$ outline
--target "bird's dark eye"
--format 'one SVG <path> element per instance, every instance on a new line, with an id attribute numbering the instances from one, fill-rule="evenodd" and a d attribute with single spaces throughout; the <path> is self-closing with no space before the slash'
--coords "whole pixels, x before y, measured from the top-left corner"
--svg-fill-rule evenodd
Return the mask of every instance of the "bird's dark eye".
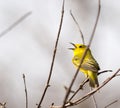
<path id="1" fill-rule="evenodd" d="M 80 45 L 79 48 L 82 48 L 82 45 Z"/>
<path id="2" fill-rule="evenodd" d="M 80 59 L 78 57 L 74 57 L 75 62 L 76 61 Z"/>

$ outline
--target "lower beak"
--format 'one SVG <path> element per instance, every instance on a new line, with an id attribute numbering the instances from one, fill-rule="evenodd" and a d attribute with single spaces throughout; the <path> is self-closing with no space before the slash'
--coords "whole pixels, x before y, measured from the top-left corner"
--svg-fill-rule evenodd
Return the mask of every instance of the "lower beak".
<path id="1" fill-rule="evenodd" d="M 70 50 L 74 50 L 74 48 L 67 48 Z"/>

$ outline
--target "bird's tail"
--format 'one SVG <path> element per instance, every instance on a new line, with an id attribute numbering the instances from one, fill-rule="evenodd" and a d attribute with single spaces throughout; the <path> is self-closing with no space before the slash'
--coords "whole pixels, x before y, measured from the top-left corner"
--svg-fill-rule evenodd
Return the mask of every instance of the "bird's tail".
<path id="1" fill-rule="evenodd" d="M 95 88 L 99 86 L 99 84 L 97 76 L 97 72 L 88 71 L 88 73 L 89 83 L 91 87 Z"/>

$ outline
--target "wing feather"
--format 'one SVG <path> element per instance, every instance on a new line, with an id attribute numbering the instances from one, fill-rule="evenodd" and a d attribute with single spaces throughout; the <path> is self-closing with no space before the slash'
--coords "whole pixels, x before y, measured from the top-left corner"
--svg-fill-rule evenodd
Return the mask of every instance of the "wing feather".
<path id="1" fill-rule="evenodd" d="M 89 70 L 93 72 L 98 72 L 98 70 L 100 70 L 99 66 L 95 59 L 93 58 L 89 59 L 84 59 L 83 64 L 82 62 L 81 68 L 86 69 L 84 70 Z M 75 56 L 74 56 L 72 60 L 75 66 L 76 65 L 78 67 L 81 59 L 79 58 L 81 57 Z"/>

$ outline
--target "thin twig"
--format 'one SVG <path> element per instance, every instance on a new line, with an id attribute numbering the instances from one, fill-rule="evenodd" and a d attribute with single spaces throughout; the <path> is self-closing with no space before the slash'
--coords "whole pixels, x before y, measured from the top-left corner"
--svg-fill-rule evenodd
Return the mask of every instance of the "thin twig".
<path id="1" fill-rule="evenodd" d="M 79 30 L 80 36 L 81 34 L 82 43 L 85 44 L 85 42 L 83 34 L 81 29 L 77 21 L 72 13 L 71 9 L 70 12 L 70 14 L 72 17 L 77 26 Z"/>
<path id="2" fill-rule="evenodd" d="M 62 107 L 65 108 L 65 105 L 69 96 L 71 89 L 75 81 L 77 76 L 82 63 L 86 54 L 89 47 L 87 47 L 84 54 L 83 55 L 82 59 L 81 60 L 78 68 L 73 78 L 67 91 L 64 99 Z"/>
<path id="3" fill-rule="evenodd" d="M 56 55 L 57 48 L 60 35 L 63 21 L 64 11 L 64 6 L 65 0 L 63 0 L 62 9 L 61 18 L 58 32 L 56 41 L 54 49 L 53 56 L 52 60 L 49 74 L 46 86 L 45 87 L 44 91 L 39 103 L 37 108 L 40 108 L 43 100 L 45 96 L 47 90 L 50 85 L 50 81 L 53 69 L 55 59 Z"/>
<path id="4" fill-rule="evenodd" d="M 65 104 L 64 108 L 65 106 L 65 108 L 77 105 L 89 98 L 91 96 L 103 87 L 115 77 L 116 77 L 119 72 L 120 72 L 120 67 L 112 76 L 107 78 L 102 84 L 102 85 L 98 87 L 95 89 L 94 89 L 81 98 L 70 102 Z M 63 108 L 63 106 L 53 106 L 50 108 Z M 112 105 L 114 103 L 113 101 Z"/>
<path id="5" fill-rule="evenodd" d="M 66 85 L 65 86 L 64 84 L 64 88 L 67 92 L 68 88 Z M 69 92 L 74 93 L 76 92 L 72 90 Z"/>
<path id="6" fill-rule="evenodd" d="M 119 76 L 120 76 L 120 74 L 116 75 Z"/>
<path id="7" fill-rule="evenodd" d="M 69 103 L 82 88 L 83 90 L 83 87 L 89 80 L 87 77 L 80 85 L 79 87 L 70 98 L 68 101 Z M 98 73 L 98 75 L 100 75 L 104 73 L 110 72 L 114 72 L 111 70 L 105 70 Z M 118 77 L 118 74 L 117 75 Z"/>
<path id="8" fill-rule="evenodd" d="M 65 104 L 66 103 L 70 93 L 72 87 L 76 79 L 80 68 L 83 61 L 88 50 L 90 45 L 88 46 L 87 46 L 84 53 L 82 57 L 79 65 L 77 69 L 73 78 L 67 91 L 63 102 L 63 106 L 62 107 L 64 108 Z"/>
<path id="9" fill-rule="evenodd" d="M 6 34 L 10 31 L 20 23 L 30 15 L 31 15 L 32 12 L 30 12 L 32 11 L 28 12 L 25 14 L 15 22 L 6 29 L 0 33 L 0 37 L 4 36 Z"/>
<path id="10" fill-rule="evenodd" d="M 98 0 L 98 11 L 97 16 L 94 27 L 93 28 L 92 35 L 91 33 L 91 38 L 90 38 L 88 46 L 90 46 L 94 36 L 98 22 L 100 14 L 101 8 L 101 2 L 102 1 Z"/>
<path id="11" fill-rule="evenodd" d="M 26 103 L 26 108 L 28 108 L 28 96 L 26 83 L 25 74 L 23 74 L 23 78 L 25 90 Z"/>
<path id="12" fill-rule="evenodd" d="M 98 106 L 94 95 L 93 93 L 92 98 L 94 104 L 94 108 L 98 108 Z M 92 88 L 90 87 L 91 92 L 92 90 Z"/>
<path id="13" fill-rule="evenodd" d="M 75 81 L 77 76 L 82 63 L 87 52 L 90 46 L 93 39 L 94 35 L 97 25 L 100 14 L 100 8 L 101 10 L 100 6 L 101 8 L 100 0 L 98 2 L 98 10 L 97 17 L 95 23 L 95 27 L 94 25 L 93 31 L 88 44 L 82 57 L 79 65 L 77 71 L 76 71 L 74 76 L 71 82 L 67 92 L 66 93 L 63 103 L 62 107 L 64 108 L 70 93 L 72 87 Z"/>
<path id="14" fill-rule="evenodd" d="M 116 100 L 112 102 L 103 108 L 108 108 L 109 107 L 119 101 L 117 100 Z"/>
<path id="15" fill-rule="evenodd" d="M 76 94 L 82 89 L 83 89 L 84 84 L 87 82 L 88 82 L 88 78 L 86 78 L 80 85 L 79 87 L 75 92 L 70 98 L 67 103 L 71 101 Z"/>
<path id="16" fill-rule="evenodd" d="M 6 108 L 6 102 L 2 103 L 0 103 L 0 108 Z"/>
<path id="17" fill-rule="evenodd" d="M 98 75 L 109 72 L 114 72 L 111 70 L 106 70 L 99 72 Z"/>
<path id="18" fill-rule="evenodd" d="M 105 86 L 108 82 L 110 82 L 114 77 L 116 77 L 119 71 L 120 71 L 120 69 L 117 70 L 111 77 L 109 77 L 102 83 L 102 85 L 93 90 L 86 94 L 85 96 L 83 96 L 82 98 L 72 101 L 71 103 L 69 103 L 69 105 L 67 105 L 67 107 L 72 105 L 73 106 L 73 105 L 76 105 L 86 100 L 87 99 L 95 93 L 100 89 Z M 72 104 L 71 104 L 72 103 Z"/>

